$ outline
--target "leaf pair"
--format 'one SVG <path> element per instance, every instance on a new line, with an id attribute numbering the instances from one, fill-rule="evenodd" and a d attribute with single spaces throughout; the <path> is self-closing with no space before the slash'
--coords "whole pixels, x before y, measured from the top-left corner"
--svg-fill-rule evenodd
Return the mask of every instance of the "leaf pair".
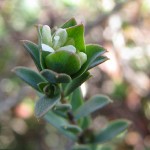
<path id="1" fill-rule="evenodd" d="M 60 90 L 58 86 L 52 84 L 63 83 L 70 82 L 71 80 L 70 76 L 69 76 L 65 74 L 58 74 L 50 70 L 46 70 L 48 69 L 42 71 L 41 74 L 38 73 L 32 70 L 25 67 L 16 67 L 13 71 L 15 72 L 17 76 L 18 76 L 28 84 L 38 91 L 41 92 L 43 91 L 47 95 L 42 96 L 37 102 L 35 106 L 35 113 L 36 117 L 40 117 L 44 115 L 47 112 L 56 104 L 60 101 L 61 97 Z M 50 91 L 45 91 L 43 89 L 47 90 L 45 88 L 46 86 L 48 89 L 48 90 L 52 90 L 48 87 L 53 86 L 54 86 L 54 90 L 53 88 L 52 91 L 54 93 L 46 93 L 47 92 L 52 92 Z"/>
<path id="2" fill-rule="evenodd" d="M 98 133 L 95 134 L 93 138 L 93 141 L 90 143 L 79 145 L 81 144 L 74 146 L 73 150 L 93 150 L 93 149 L 97 150 L 97 144 L 102 144 L 108 141 L 113 139 L 128 128 L 130 124 L 131 123 L 127 120 L 123 119 L 119 119 L 114 121 L 109 122 L 107 126 Z M 101 150 L 101 148 L 99 149 Z"/>
<path id="3" fill-rule="evenodd" d="M 71 77 L 65 74 L 59 74 L 51 70 L 46 69 L 40 72 L 42 73 L 40 74 L 26 67 L 17 67 L 12 70 L 16 73 L 16 75 L 19 77 L 28 84 L 35 89 L 40 92 L 42 91 L 40 90 L 38 85 L 41 83 L 47 83 L 47 82 L 55 84 L 60 83 L 67 83 L 71 81 Z"/>
<path id="4" fill-rule="evenodd" d="M 72 80 L 70 76 L 66 74 L 60 73 L 59 74 L 53 71 L 48 69 L 43 69 L 45 70 L 41 71 L 41 75 L 44 77 L 45 77 L 46 80 L 50 83 L 56 83 L 54 84 L 61 83 L 68 83 L 72 81 L 70 80 Z"/>
<path id="5" fill-rule="evenodd" d="M 55 113 L 53 111 L 49 111 L 44 117 L 47 122 L 48 122 L 55 127 L 62 133 L 66 136 L 73 140 L 74 141 L 78 140 L 77 139 L 77 134 L 83 130 L 79 127 L 75 125 L 70 125 L 67 121 L 67 120 L 59 116 Z"/>

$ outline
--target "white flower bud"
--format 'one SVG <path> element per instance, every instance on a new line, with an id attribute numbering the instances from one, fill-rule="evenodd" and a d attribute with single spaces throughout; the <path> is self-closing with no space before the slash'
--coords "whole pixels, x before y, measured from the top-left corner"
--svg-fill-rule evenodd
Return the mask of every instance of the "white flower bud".
<path id="1" fill-rule="evenodd" d="M 51 52 L 51 53 L 55 52 L 53 48 L 45 44 L 42 44 L 42 50 L 44 51 Z"/>
<path id="2" fill-rule="evenodd" d="M 59 28 L 55 33 L 53 40 L 53 45 L 54 49 L 57 49 L 63 46 L 67 40 L 68 34 L 67 36 L 67 31 L 65 29 Z M 58 38 L 59 36 L 59 40 Z"/>
<path id="3" fill-rule="evenodd" d="M 74 53 L 76 53 L 76 48 L 75 47 L 71 45 L 66 45 L 68 46 L 61 47 L 57 50 L 63 50 L 68 51 Z"/>
<path id="4" fill-rule="evenodd" d="M 79 52 L 78 55 L 79 56 L 81 61 L 81 65 L 83 65 L 87 60 L 87 55 L 83 52 Z"/>
<path id="5" fill-rule="evenodd" d="M 50 46 L 52 46 L 52 41 L 51 30 L 49 26 L 48 25 L 44 25 L 42 29 L 42 43 L 46 44 Z"/>

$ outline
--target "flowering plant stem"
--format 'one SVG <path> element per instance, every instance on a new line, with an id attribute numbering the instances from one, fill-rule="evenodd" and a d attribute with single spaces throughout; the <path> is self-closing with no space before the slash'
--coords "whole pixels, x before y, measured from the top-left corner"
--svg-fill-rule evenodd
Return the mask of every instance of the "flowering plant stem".
<path id="1" fill-rule="evenodd" d="M 104 62 L 109 59 L 103 55 L 106 51 L 102 46 L 94 44 L 85 44 L 84 35 L 84 26 L 81 24 L 77 24 L 75 19 L 74 17 L 55 30 L 51 30 L 50 26 L 44 25 L 37 25 L 38 39 L 38 44 L 26 40 L 22 41 L 25 48 L 30 55 L 34 62 L 38 70 L 38 72 L 32 70 L 26 67 L 16 67 L 14 70 L 15 74 L 32 87 L 39 93 L 39 100 L 36 101 L 35 108 L 35 116 L 39 119 L 45 119 L 47 123 L 48 123 L 55 127 L 60 132 L 76 143 L 72 148 L 72 150 L 98 150 L 98 145 L 109 141 L 125 130 L 126 130 L 130 123 L 129 121 L 121 119 L 109 122 L 106 127 L 102 129 L 98 132 L 91 128 L 92 118 L 89 116 L 95 111 L 104 107 L 108 104 L 112 102 L 107 96 L 101 95 L 96 95 L 85 101 L 83 97 L 82 92 L 80 88 L 81 84 L 82 84 L 92 76 L 89 71 L 92 68 Z"/>

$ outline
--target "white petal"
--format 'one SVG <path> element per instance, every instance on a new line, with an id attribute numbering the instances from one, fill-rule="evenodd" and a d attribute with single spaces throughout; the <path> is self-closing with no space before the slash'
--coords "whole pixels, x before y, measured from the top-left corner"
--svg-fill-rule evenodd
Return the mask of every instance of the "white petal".
<path id="1" fill-rule="evenodd" d="M 42 50 L 45 51 L 51 52 L 55 52 L 54 49 L 49 46 L 45 44 L 42 44 Z"/>
<path id="2" fill-rule="evenodd" d="M 75 47 L 71 45 L 66 45 L 68 46 L 61 47 L 57 50 L 63 50 L 68 51 L 74 53 L 76 53 L 76 48 Z"/>

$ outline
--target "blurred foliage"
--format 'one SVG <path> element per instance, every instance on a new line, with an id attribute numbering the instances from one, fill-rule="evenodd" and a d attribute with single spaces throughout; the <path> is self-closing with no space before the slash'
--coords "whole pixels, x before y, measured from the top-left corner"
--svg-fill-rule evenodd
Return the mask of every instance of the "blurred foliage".
<path id="1" fill-rule="evenodd" d="M 58 150 L 69 149 L 70 145 L 72 145 L 71 141 L 68 141 L 53 128 L 41 121 L 35 119 L 33 112 L 34 99 L 36 98 L 36 94 L 31 89 L 26 87 L 15 75 L 11 73 L 11 69 L 19 65 L 28 66 L 33 67 L 33 63 L 26 52 L 22 50 L 23 48 L 19 41 L 23 39 L 29 39 L 32 41 L 37 42 L 36 35 L 36 30 L 32 28 L 36 24 L 47 24 L 52 27 L 56 26 L 74 16 L 78 21 L 78 23 L 83 23 L 86 27 L 85 33 L 87 42 L 96 43 L 100 44 L 108 49 L 108 56 L 110 60 L 102 65 L 101 67 L 91 71 L 94 76 L 94 78 L 89 81 L 85 90 L 87 92 L 86 97 L 88 97 L 96 93 L 103 93 L 112 97 L 115 102 L 100 112 L 96 112 L 93 116 L 94 120 L 94 124 L 93 128 L 99 128 L 104 126 L 110 120 L 116 118 L 125 118 L 133 121 L 132 126 L 124 139 L 119 137 L 111 143 L 103 146 L 100 150 L 106 149 L 123 150 L 146 150 L 150 149 L 150 62 L 150 0 L 93 0 L 95 1 L 87 0 L 41 0 L 43 1 L 37 0 L 0 0 L 0 149 L 11 148 L 15 150 L 39 150 Z"/>

